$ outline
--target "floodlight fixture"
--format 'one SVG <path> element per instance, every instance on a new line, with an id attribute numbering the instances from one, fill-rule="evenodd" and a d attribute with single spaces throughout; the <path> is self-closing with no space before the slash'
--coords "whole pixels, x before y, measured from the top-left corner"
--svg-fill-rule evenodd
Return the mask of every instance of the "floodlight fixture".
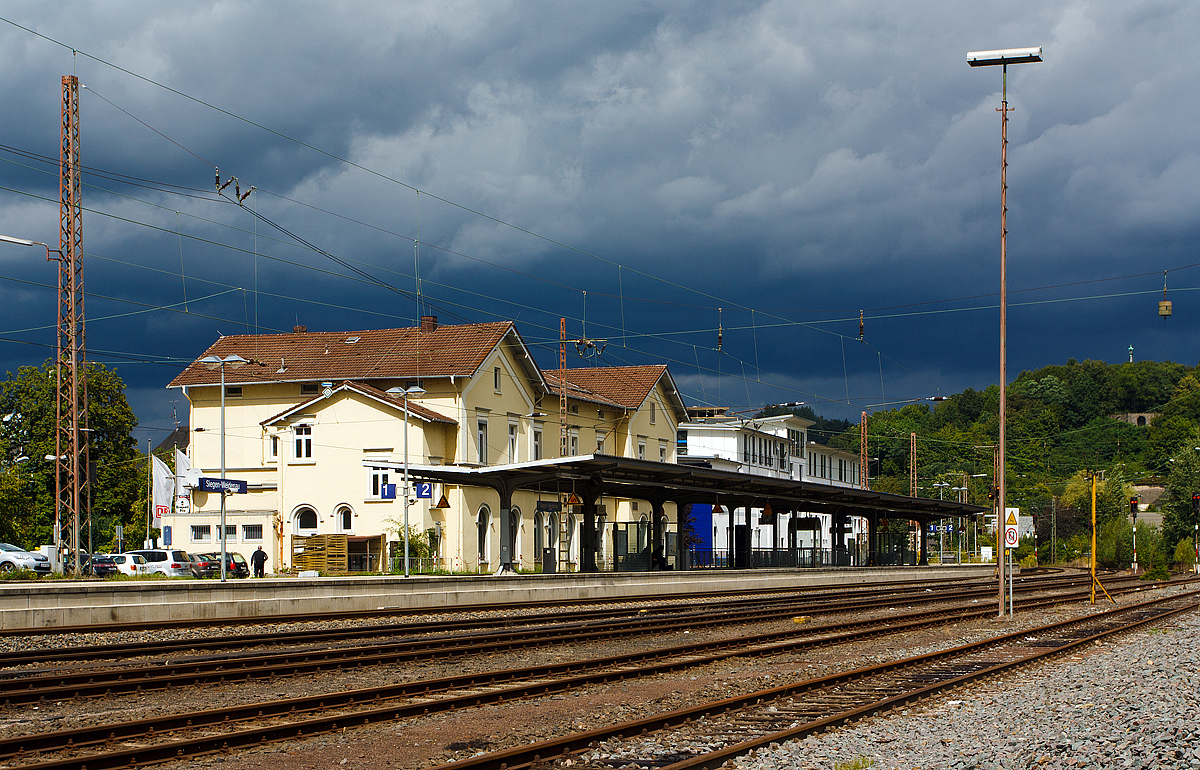
<path id="1" fill-rule="evenodd" d="M 971 67 L 1003 65 L 1024 63 L 1043 62 L 1041 55 L 1042 51 L 1041 46 L 1036 47 L 1020 48 L 967 52 L 967 62 Z"/>
<path id="2" fill-rule="evenodd" d="M 4 235 L 0 235 L 0 242 L 5 242 L 18 245 L 29 246 L 41 245 L 46 246 L 44 243 L 27 240 Z"/>

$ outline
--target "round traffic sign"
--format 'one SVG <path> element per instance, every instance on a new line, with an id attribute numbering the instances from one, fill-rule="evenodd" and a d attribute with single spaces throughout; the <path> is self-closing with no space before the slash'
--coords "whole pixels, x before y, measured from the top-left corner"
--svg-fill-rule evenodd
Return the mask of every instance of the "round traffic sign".
<path id="1" fill-rule="evenodd" d="M 1018 545 L 1018 527 L 1005 527 L 1005 543 L 1007 547 L 1014 548 Z"/>

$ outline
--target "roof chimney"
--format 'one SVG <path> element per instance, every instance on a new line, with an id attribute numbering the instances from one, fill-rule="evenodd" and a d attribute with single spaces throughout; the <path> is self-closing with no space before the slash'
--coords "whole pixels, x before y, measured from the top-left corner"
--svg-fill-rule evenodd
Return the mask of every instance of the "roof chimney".
<path id="1" fill-rule="evenodd" d="M 431 332 L 437 330 L 437 317 L 432 315 L 424 315 L 420 317 L 420 331 L 425 332 Z"/>
<path id="2" fill-rule="evenodd" d="M 295 325 L 293 328 L 293 333 L 298 334 L 302 334 L 307 332 L 307 327 L 304 325 Z"/>

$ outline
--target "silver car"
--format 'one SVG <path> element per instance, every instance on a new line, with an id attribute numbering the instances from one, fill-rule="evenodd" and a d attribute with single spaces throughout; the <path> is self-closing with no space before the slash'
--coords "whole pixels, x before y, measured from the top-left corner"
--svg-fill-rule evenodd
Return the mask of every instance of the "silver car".
<path id="1" fill-rule="evenodd" d="M 191 560 L 186 551 L 170 549 L 147 549 L 143 550 L 129 551 L 125 553 L 140 555 L 146 559 L 146 574 L 161 573 L 170 577 L 193 577 Z"/>
<path id="2" fill-rule="evenodd" d="M 29 552 L 12 544 L 0 542 L 0 572 L 10 572 L 16 569 L 26 569 L 39 574 L 49 574 L 51 570 L 51 564 L 46 556 Z"/>

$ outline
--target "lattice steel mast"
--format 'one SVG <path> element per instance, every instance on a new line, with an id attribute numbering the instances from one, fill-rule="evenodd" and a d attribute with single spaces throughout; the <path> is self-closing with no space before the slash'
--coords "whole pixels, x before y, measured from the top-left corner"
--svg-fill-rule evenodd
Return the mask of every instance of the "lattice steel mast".
<path id="1" fill-rule="evenodd" d="M 60 153 L 60 250 L 58 277 L 56 389 L 56 492 L 55 529 L 60 556 L 65 546 L 70 549 L 76 577 L 80 572 L 79 557 L 81 522 L 90 529 L 90 506 L 83 507 L 90 496 L 88 487 L 89 443 L 86 439 L 88 428 L 84 314 L 78 77 L 71 75 L 62 77 L 62 107 Z"/>

